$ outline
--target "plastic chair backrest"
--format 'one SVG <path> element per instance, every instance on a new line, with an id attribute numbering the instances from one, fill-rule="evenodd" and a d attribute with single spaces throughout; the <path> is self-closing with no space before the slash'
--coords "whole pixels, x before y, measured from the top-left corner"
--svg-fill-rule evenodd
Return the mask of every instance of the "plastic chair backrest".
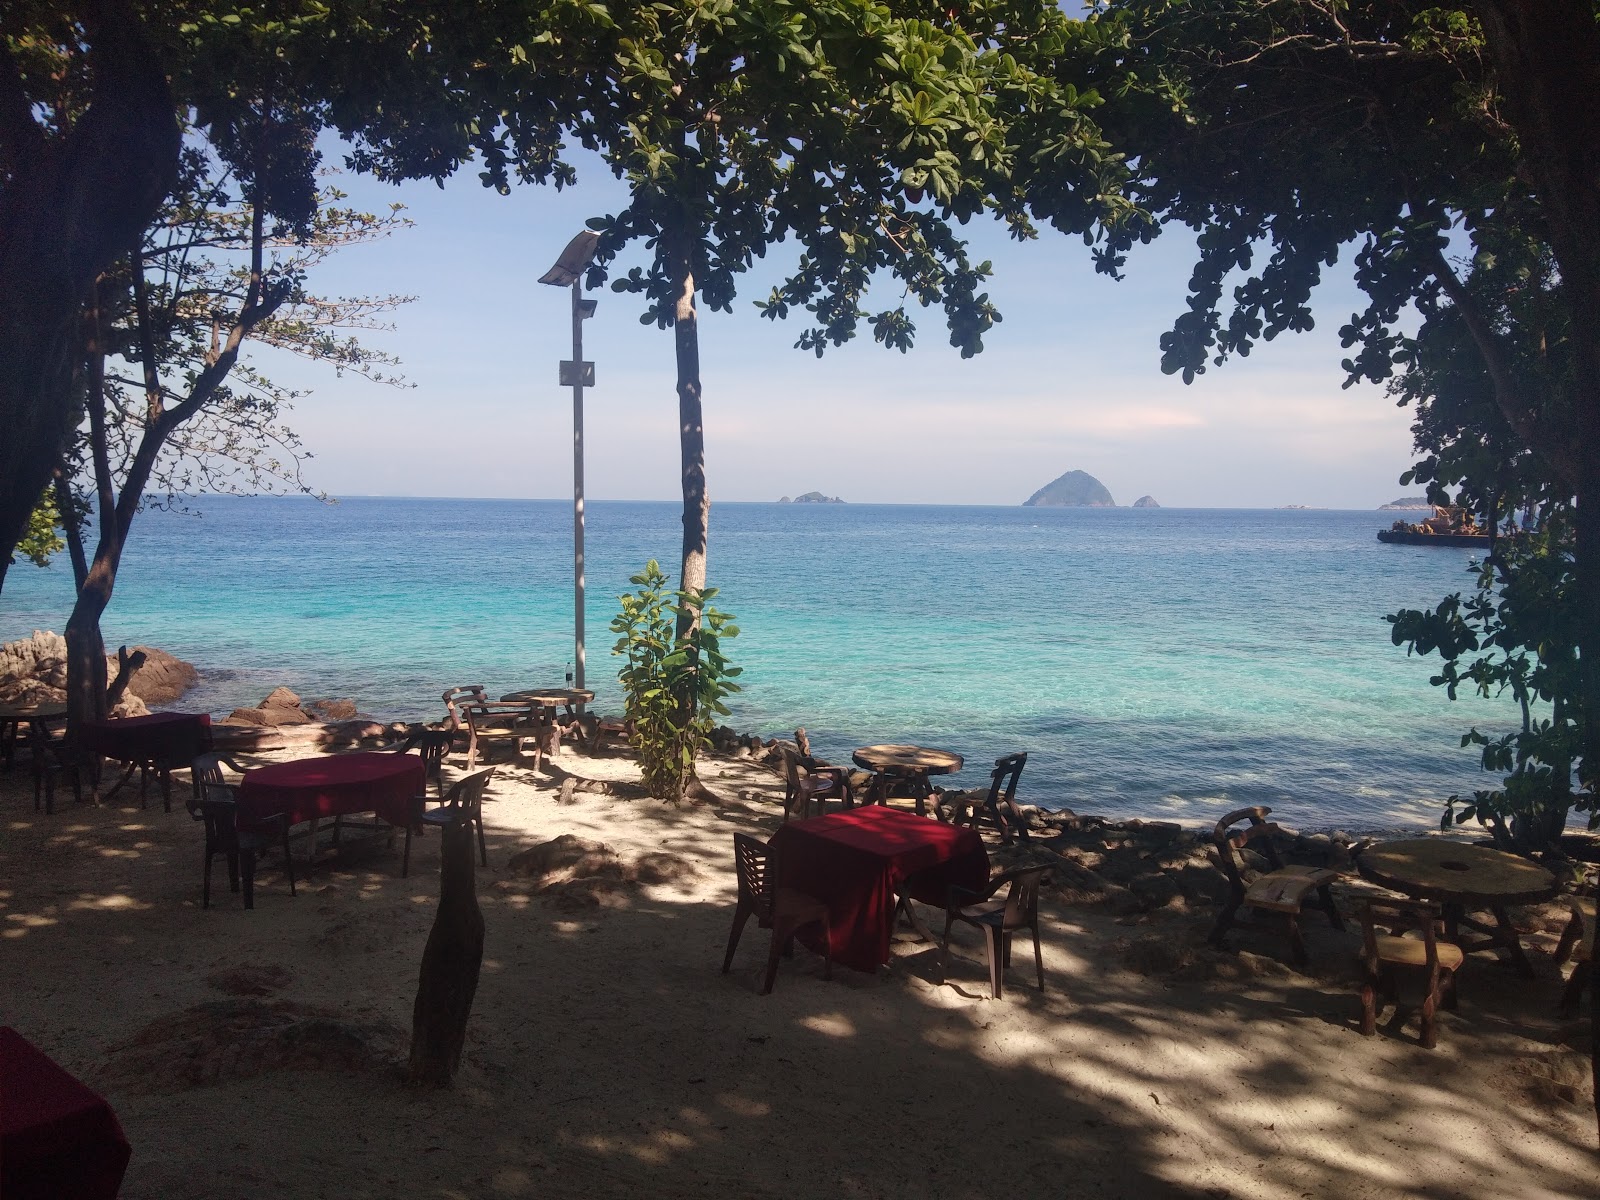
<path id="1" fill-rule="evenodd" d="M 1007 897 L 1001 928 L 1009 929 L 1031 924 L 1036 917 L 1038 891 L 1043 878 L 1051 870 L 1048 865 L 1019 871 L 1013 878 Z"/>
<path id="2" fill-rule="evenodd" d="M 497 767 L 492 766 L 467 776 L 453 784 L 444 798 L 442 807 L 448 809 L 458 809 L 475 817 L 481 808 L 482 797 L 489 781 L 497 771 Z"/>
<path id="3" fill-rule="evenodd" d="M 772 906 L 775 871 L 775 855 L 769 845 L 750 835 L 734 834 L 734 848 L 740 900 L 752 903 L 760 914 L 768 914 Z"/>

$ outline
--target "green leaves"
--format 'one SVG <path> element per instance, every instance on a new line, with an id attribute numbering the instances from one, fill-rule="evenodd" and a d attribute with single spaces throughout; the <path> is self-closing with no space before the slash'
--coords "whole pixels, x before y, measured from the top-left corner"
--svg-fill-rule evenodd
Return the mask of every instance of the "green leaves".
<path id="1" fill-rule="evenodd" d="M 721 643 L 740 633 L 731 616 L 709 606 L 718 589 L 668 591 L 666 577 L 656 560 L 650 560 L 642 572 L 629 578 L 637 591 L 619 597 L 620 610 L 610 627 L 619 636 L 612 653 L 626 659 L 618 677 L 623 686 L 627 717 L 631 721 L 645 785 L 652 797 L 679 800 L 692 774 L 697 753 L 708 745 L 714 716 L 729 714 L 724 699 L 741 688 L 731 681 L 742 673 L 728 662 Z M 675 634 L 680 614 L 688 610 L 699 612 L 700 620 L 684 638 Z"/>

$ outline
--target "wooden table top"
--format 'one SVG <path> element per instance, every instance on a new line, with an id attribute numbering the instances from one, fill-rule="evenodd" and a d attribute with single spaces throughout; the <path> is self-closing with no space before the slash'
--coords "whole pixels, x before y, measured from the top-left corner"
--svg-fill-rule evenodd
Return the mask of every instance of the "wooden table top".
<path id="1" fill-rule="evenodd" d="M 859 748 L 852 752 L 853 761 L 865 770 L 939 775 L 957 772 L 964 766 L 963 756 L 950 751 L 905 744 L 881 744 Z"/>
<path id="2" fill-rule="evenodd" d="M 43 702 L 41 703 L 12 703 L 0 704 L 0 719 L 15 720 L 49 719 L 64 718 L 67 714 L 67 707 L 65 703 L 55 702 Z"/>
<path id="3" fill-rule="evenodd" d="M 541 689 L 536 688 L 522 690 L 504 695 L 500 698 L 502 703 L 522 703 L 552 705 L 556 704 L 573 705 L 592 702 L 596 694 L 592 691 L 583 689 L 555 688 Z"/>
<path id="4" fill-rule="evenodd" d="M 1363 852 L 1357 861 L 1360 873 L 1371 881 L 1418 898 L 1466 904 L 1500 905 L 1534 903 L 1550 898 L 1558 887 L 1554 875 L 1536 864 L 1509 852 L 1440 838 L 1419 838 L 1381 843 Z"/>

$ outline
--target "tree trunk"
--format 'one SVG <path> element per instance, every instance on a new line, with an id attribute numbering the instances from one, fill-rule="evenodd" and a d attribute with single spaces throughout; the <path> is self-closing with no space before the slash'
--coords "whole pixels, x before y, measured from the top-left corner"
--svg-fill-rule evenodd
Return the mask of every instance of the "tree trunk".
<path id="1" fill-rule="evenodd" d="M 115 562 L 98 553 L 84 585 L 79 591 L 65 630 L 67 649 L 67 696 L 69 736 L 73 736 L 80 722 L 87 719 L 103 719 L 107 714 L 107 669 L 105 649 L 100 620 L 111 598 L 115 577 Z"/>
<path id="2" fill-rule="evenodd" d="M 82 357 L 78 313 L 91 284 L 143 230 L 176 177 L 180 140 L 173 99 L 160 62 L 143 39 L 138 14 L 128 0 L 87 0 L 69 7 L 84 23 L 93 91 L 87 109 L 66 134 L 48 138 L 31 113 L 18 66 L 0 42 L 0 157 L 10 166 L 8 182 L 0 194 L 0 430 L 0 563 L 9 560 L 60 458 L 79 411 Z"/>
<path id="3" fill-rule="evenodd" d="M 413 1032 L 408 1071 L 409 1082 L 416 1087 L 449 1087 L 459 1067 L 469 1015 L 479 978 L 483 953 L 485 923 L 475 894 L 475 840 L 473 823 L 461 818 L 442 830 L 440 902 L 423 956 L 413 1014 Z"/>
<path id="4" fill-rule="evenodd" d="M 683 536 L 679 587 L 699 591 L 706 587 L 710 503 L 706 487 L 704 442 L 695 286 L 690 249 L 694 239 L 681 229 L 673 234 L 668 252 L 677 290 L 674 313 L 683 501 Z M 685 637 L 698 626 L 699 611 L 689 610 L 679 614 L 676 636 Z"/>

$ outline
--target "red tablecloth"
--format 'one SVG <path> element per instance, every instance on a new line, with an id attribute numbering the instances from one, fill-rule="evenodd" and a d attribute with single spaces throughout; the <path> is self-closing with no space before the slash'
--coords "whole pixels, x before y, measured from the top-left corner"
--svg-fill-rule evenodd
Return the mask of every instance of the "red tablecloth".
<path id="1" fill-rule="evenodd" d="M 943 907 L 951 884 L 980 890 L 989 878 L 988 856 L 976 829 L 956 827 L 878 805 L 838 812 L 781 826 L 771 842 L 778 855 L 778 883 L 804 892 L 828 904 L 830 915 L 830 947 L 833 960 L 869 973 L 888 960 L 897 885 L 905 880 L 914 899 Z M 801 938 L 820 950 L 820 938 L 809 929 Z"/>
<path id="2" fill-rule="evenodd" d="M 211 747 L 210 716 L 204 713 L 155 712 L 144 716 L 84 721 L 78 733 L 84 748 L 107 757 L 130 763 L 146 763 L 170 769 L 189 766 L 195 756 Z"/>
<path id="3" fill-rule="evenodd" d="M 248 824 L 276 814 L 287 814 L 290 824 L 343 814 L 374 812 L 388 823 L 403 826 L 409 822 L 413 797 L 422 794 L 425 785 L 424 762 L 419 755 L 386 752 L 367 752 L 297 760 L 274 764 L 245 772 L 237 792 L 240 823 Z"/>
<path id="4" fill-rule="evenodd" d="M 110 1106 L 10 1027 L 0 1027 L 0 1195 L 6 1200 L 110 1200 L 116 1196 L 132 1151 Z"/>

